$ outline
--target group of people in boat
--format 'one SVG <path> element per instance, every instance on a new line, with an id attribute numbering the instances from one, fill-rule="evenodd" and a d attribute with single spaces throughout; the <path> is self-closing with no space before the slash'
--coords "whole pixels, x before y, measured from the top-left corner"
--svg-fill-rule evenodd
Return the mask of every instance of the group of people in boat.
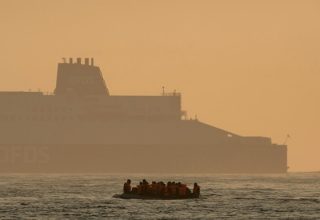
<path id="1" fill-rule="evenodd" d="M 200 186 L 196 183 L 195 182 L 192 191 L 187 187 L 187 185 L 180 182 L 170 182 L 170 181 L 165 184 L 165 183 L 161 181 L 159 182 L 152 181 L 151 183 L 144 179 L 136 186 L 135 187 L 131 187 L 131 181 L 129 178 L 124 184 L 123 189 L 123 193 L 126 194 L 132 194 L 144 196 L 160 197 L 167 198 L 186 198 L 190 197 L 197 198 L 200 196 Z"/>

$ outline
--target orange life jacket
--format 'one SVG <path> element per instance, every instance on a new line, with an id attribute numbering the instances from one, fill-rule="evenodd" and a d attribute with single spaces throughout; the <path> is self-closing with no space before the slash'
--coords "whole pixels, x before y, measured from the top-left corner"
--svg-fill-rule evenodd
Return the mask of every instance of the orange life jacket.
<path id="1" fill-rule="evenodd" d="M 164 188 L 164 196 L 169 196 L 168 187 L 166 185 Z"/>
<path id="2" fill-rule="evenodd" d="M 176 187 L 177 189 L 176 185 L 172 184 L 170 187 L 170 194 L 174 196 L 175 194 L 176 196 Z"/>
<path id="3" fill-rule="evenodd" d="M 155 195 L 157 191 L 157 185 L 154 183 L 152 183 L 151 186 L 151 190 L 152 194 L 154 194 Z"/>
<path id="4" fill-rule="evenodd" d="M 147 184 L 146 187 L 146 193 L 149 193 L 147 194 L 152 193 L 152 189 L 150 184 Z"/>
<path id="5" fill-rule="evenodd" d="M 137 193 L 140 194 L 142 193 L 142 186 L 141 185 L 137 185 Z"/>
<path id="6" fill-rule="evenodd" d="M 179 188 L 179 196 L 186 196 L 186 193 L 187 189 L 185 184 L 182 184 Z"/>
<path id="7" fill-rule="evenodd" d="M 124 193 L 129 193 L 131 190 L 131 185 L 127 183 L 124 183 L 124 185 L 123 189 Z"/>

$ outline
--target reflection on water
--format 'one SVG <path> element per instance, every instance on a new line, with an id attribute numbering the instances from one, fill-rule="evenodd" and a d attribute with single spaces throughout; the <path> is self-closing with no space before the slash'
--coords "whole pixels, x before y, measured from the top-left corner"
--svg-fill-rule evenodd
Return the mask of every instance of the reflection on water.
<path id="1" fill-rule="evenodd" d="M 284 175 L 175 175 L 152 175 L 148 174 L 128 175 L 109 175 L 105 174 L 89 175 L 85 174 L 43 175 L 0 175 L 0 218 L 42 218 L 73 219 L 82 218 L 137 219 L 207 219 L 229 217 L 236 219 L 264 218 L 320 218 L 320 173 L 291 173 Z M 134 184 L 144 178 L 151 180 L 162 180 L 166 182 L 170 180 L 185 182 L 190 186 L 196 181 L 201 185 L 202 195 L 200 199 L 192 200 L 161 201 L 139 200 L 124 200 L 112 198 L 112 195 L 121 192 L 123 183 L 127 177 L 131 178 Z"/>

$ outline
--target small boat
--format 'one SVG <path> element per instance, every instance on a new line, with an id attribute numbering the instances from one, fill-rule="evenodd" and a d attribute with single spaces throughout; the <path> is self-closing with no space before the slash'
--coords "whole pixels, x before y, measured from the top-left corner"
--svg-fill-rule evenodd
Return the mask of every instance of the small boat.
<path id="1" fill-rule="evenodd" d="M 164 196 L 145 195 L 134 194 L 130 193 L 123 193 L 121 194 L 117 194 L 113 195 L 113 198 L 128 199 L 133 199 L 150 200 L 177 200 L 192 199 L 196 199 L 200 197 L 192 194 L 188 196 L 183 197 L 173 196 L 164 197 Z"/>

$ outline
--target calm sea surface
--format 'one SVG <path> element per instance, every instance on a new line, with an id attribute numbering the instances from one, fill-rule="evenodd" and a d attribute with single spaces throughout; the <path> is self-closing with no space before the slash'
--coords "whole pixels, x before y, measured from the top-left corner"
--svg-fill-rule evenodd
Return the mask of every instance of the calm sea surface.
<path id="1" fill-rule="evenodd" d="M 320 219 L 320 173 L 291 173 L 283 175 L 154 175 L 147 174 L 129 175 L 109 175 L 105 174 L 89 175 L 85 174 L 55 175 L 0 175 L 0 219 L 7 219 L 138 219 L 216 219 L 222 218 L 245 219 L 298 219 Z M 144 177 L 148 180 L 161 180 L 165 181 L 172 180 L 184 182 L 191 186 L 196 181 L 201 185 L 201 199 L 172 201 L 123 200 L 112 198 L 114 194 L 121 192 L 123 183 L 128 176 L 135 184 Z"/>

